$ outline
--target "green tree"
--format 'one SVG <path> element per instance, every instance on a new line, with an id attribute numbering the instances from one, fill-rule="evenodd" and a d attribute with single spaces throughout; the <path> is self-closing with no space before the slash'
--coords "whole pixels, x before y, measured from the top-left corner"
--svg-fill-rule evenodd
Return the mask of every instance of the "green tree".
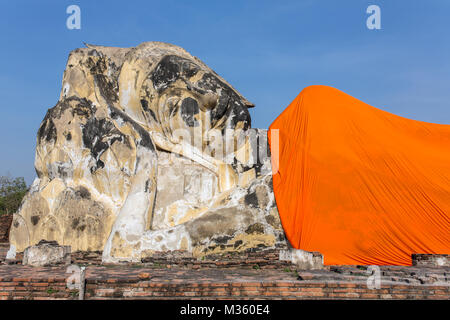
<path id="1" fill-rule="evenodd" d="M 4 176 L 0 176 L 0 215 L 7 214 L 12 214 L 18 210 L 21 204 L 23 198 L 28 190 L 26 183 L 23 177 L 14 178 L 14 179 Z"/>

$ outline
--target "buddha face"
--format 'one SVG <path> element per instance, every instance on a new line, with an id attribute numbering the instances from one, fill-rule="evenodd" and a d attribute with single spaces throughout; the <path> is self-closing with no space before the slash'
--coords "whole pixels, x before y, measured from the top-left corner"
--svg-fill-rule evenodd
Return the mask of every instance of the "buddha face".
<path id="1" fill-rule="evenodd" d="M 137 121 L 144 125 L 150 131 L 155 131 L 160 133 L 173 143 L 179 143 L 181 138 L 193 145 L 207 147 L 210 133 L 225 135 L 226 128 L 235 132 L 248 129 L 251 125 L 248 109 L 252 105 L 241 96 L 210 69 L 194 60 L 174 55 L 166 55 L 156 62 L 154 67 L 150 67 L 150 72 L 144 76 L 132 70 L 142 69 L 142 66 L 132 65 L 140 62 L 134 61 L 122 66 L 122 73 L 129 76 L 119 80 L 122 108 Z M 140 101 L 129 101 L 128 96 L 138 96 Z M 129 74 L 134 75 L 135 79 L 130 79 Z M 138 84 L 133 86 L 133 81 Z"/>

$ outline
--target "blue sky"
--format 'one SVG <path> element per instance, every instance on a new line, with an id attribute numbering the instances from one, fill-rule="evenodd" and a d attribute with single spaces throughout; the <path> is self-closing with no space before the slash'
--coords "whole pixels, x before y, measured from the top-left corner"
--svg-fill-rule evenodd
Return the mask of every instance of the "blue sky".
<path id="1" fill-rule="evenodd" d="M 145 41 L 163 41 L 181 46 L 204 61 L 257 106 L 251 112 L 253 127 L 267 128 L 305 86 L 316 84 L 333 86 L 371 105 L 408 118 L 446 124 L 450 124 L 450 25 L 448 21 L 450 1 L 444 0 L 421 1 L 417 0 L 364 1 L 360 0 L 234 1 L 169 1 L 116 1 L 96 0 L 84 1 L 44 0 L 34 1 L 2 1 L 0 8 L 0 39 L 2 44 L 0 52 L 0 136 L 1 142 L 0 175 L 24 176 L 29 184 L 35 176 L 33 164 L 37 130 L 48 108 L 53 107 L 58 100 L 64 68 L 70 51 L 83 46 L 83 42 L 112 46 L 131 47 Z M 381 7 L 381 30 L 369 30 L 366 26 L 366 9 L 371 3 Z M 81 30 L 66 29 L 67 8 L 71 3 L 81 7 Z"/>

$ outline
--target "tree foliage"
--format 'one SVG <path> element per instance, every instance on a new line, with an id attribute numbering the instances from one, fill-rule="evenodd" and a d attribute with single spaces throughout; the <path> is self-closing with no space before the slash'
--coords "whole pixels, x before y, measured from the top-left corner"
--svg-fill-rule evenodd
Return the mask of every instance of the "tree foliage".
<path id="1" fill-rule="evenodd" d="M 0 215 L 7 214 L 12 214 L 18 210 L 21 204 L 23 198 L 28 190 L 26 183 L 23 177 L 13 178 L 15 179 L 4 176 L 0 176 Z"/>

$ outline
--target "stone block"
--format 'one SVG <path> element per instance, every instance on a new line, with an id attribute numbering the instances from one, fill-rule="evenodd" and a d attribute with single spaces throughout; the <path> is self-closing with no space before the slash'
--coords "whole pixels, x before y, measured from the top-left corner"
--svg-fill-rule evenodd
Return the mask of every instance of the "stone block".
<path id="1" fill-rule="evenodd" d="M 24 252 L 22 265 L 40 266 L 61 265 L 69 265 L 71 262 L 71 246 L 61 246 L 55 241 L 49 241 L 41 240 L 37 245 L 28 247 L 27 247 Z"/>
<path id="2" fill-rule="evenodd" d="M 323 256 L 318 252 L 310 252 L 292 248 L 287 249 L 289 250 L 280 250 L 280 261 L 288 261 L 296 265 L 299 269 L 304 270 L 310 270 L 323 269 Z"/>

